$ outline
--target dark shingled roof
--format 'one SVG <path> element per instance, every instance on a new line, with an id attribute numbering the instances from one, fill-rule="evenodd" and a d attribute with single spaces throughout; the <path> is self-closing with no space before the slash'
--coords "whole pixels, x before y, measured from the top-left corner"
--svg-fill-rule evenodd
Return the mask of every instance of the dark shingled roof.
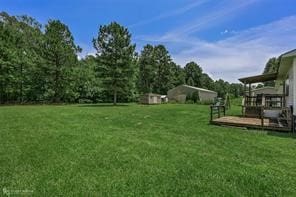
<path id="1" fill-rule="evenodd" d="M 264 82 L 276 80 L 278 75 L 278 73 L 271 73 L 269 74 L 265 74 L 253 76 L 242 78 L 238 79 L 243 83 L 248 83 L 246 84 L 255 83 Z"/>

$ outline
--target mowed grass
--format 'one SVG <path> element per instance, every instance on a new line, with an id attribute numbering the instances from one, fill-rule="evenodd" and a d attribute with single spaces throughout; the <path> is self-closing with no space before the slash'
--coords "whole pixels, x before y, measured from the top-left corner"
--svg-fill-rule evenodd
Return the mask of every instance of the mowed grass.
<path id="1" fill-rule="evenodd" d="M 270 133 L 263 131 L 252 131 L 236 128 L 219 127 L 208 124 L 209 118 L 209 107 L 201 105 L 191 105 L 171 104 L 152 106 L 132 105 L 114 107 L 101 105 L 32 106 L 0 106 L 0 187 L 0 191 L 30 190 L 34 192 L 29 195 L 42 196 L 71 196 L 75 195 L 86 196 L 138 196 L 142 195 L 153 196 L 195 196 L 199 195 L 216 196 L 296 196 L 296 139 L 288 134 Z M 237 113 L 241 110 L 236 107 L 229 113 Z"/>

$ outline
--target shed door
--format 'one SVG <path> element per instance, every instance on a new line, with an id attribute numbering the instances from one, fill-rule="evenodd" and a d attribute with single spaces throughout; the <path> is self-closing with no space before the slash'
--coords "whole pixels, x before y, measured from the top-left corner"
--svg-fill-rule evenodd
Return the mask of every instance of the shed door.
<path id="1" fill-rule="evenodd" d="M 157 97 L 155 95 L 153 98 L 153 103 L 155 103 L 156 105 L 157 101 Z"/>

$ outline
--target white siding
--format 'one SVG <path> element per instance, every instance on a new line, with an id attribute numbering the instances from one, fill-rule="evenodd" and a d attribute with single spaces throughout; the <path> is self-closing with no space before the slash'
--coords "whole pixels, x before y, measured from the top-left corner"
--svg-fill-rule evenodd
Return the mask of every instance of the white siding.
<path id="1" fill-rule="evenodd" d="M 292 106 L 293 104 L 293 77 L 294 79 L 293 74 L 293 70 L 294 70 L 292 66 L 288 73 L 289 77 L 288 75 L 288 79 L 289 91 L 287 98 L 287 107 Z"/>
<path id="2" fill-rule="evenodd" d="M 200 89 L 199 94 L 200 101 L 215 101 L 213 100 L 217 97 L 217 93 L 215 93 L 203 91 L 202 92 Z"/>
<path id="3" fill-rule="evenodd" d="M 295 85 L 296 80 L 295 82 L 296 76 L 296 56 L 293 61 L 293 67 L 292 65 L 293 69 L 293 79 L 294 79 L 290 85 L 292 86 L 293 90 L 293 106 L 294 108 L 293 115 L 296 115 L 296 83 Z"/>

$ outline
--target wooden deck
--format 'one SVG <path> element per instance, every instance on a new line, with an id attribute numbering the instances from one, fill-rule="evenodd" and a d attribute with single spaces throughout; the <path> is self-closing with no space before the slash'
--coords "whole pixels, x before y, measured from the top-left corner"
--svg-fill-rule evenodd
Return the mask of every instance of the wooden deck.
<path id="1" fill-rule="evenodd" d="M 257 129 L 273 130 L 280 131 L 287 131 L 287 132 L 291 131 L 291 128 L 283 127 L 279 127 L 279 125 L 275 123 L 274 123 L 268 119 L 264 119 L 264 124 L 262 128 L 262 126 L 261 119 L 259 118 L 237 117 L 239 116 L 225 116 L 212 120 L 211 122 L 212 124 L 221 125 L 232 126 L 239 127 L 243 127 Z"/>

